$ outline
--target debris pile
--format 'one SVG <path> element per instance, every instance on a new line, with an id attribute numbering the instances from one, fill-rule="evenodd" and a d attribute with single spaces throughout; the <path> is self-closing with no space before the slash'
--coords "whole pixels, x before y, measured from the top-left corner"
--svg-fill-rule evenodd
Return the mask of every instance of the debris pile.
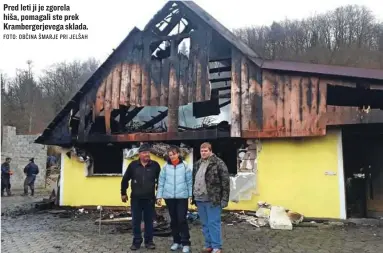
<path id="1" fill-rule="evenodd" d="M 293 225 L 297 225 L 303 222 L 304 216 L 298 213 L 287 210 L 283 207 L 279 206 L 272 206 L 265 202 L 258 202 L 258 208 L 256 212 L 246 212 L 244 211 L 237 213 L 232 212 L 223 216 L 222 221 L 230 225 L 242 222 L 246 222 L 258 228 L 267 226 L 269 225 L 271 229 L 289 230 L 293 230 Z"/>

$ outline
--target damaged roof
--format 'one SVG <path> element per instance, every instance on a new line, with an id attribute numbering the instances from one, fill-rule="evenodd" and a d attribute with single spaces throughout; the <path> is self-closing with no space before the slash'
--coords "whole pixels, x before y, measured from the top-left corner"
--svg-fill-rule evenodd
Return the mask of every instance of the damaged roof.
<path id="1" fill-rule="evenodd" d="M 43 136 L 47 135 L 49 131 L 53 129 L 62 119 L 66 115 L 73 109 L 74 105 L 78 104 L 85 93 L 90 90 L 94 84 L 104 73 L 106 67 L 111 64 L 113 58 L 116 56 L 129 40 L 132 36 L 141 31 L 141 30 L 136 27 L 134 27 L 120 44 L 108 57 L 91 76 L 84 84 L 80 89 L 67 103 L 49 124 L 43 132 L 34 142 L 39 143 L 43 141 Z"/>
<path id="2" fill-rule="evenodd" d="M 339 66 L 315 64 L 296 62 L 269 60 L 264 60 L 252 49 L 213 17 L 194 2 L 192 1 L 169 1 L 162 9 L 167 8 L 175 3 L 200 19 L 205 24 L 218 33 L 234 47 L 247 57 L 258 66 L 263 69 L 310 73 L 337 76 L 342 76 L 368 79 L 383 80 L 383 71 L 375 69 L 365 69 Z M 133 29 L 120 44 L 85 83 L 81 88 L 54 118 L 44 131 L 40 137 L 34 141 L 40 144 L 43 140 L 43 136 L 47 135 L 49 131 L 53 130 L 57 125 L 80 101 L 87 92 L 92 88 L 95 83 L 104 73 L 106 68 L 111 65 L 114 57 L 118 54 L 128 41 L 131 36 L 142 30 L 135 27 Z M 149 23 L 154 22 L 156 16 L 161 12 L 158 12 Z"/>

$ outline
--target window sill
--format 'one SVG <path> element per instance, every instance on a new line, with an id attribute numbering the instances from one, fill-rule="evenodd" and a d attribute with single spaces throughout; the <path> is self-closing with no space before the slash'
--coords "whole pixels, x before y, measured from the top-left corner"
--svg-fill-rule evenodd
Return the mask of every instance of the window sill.
<path id="1" fill-rule="evenodd" d="M 87 177 L 121 177 L 124 175 L 120 174 L 90 174 L 92 175 L 87 175 Z"/>

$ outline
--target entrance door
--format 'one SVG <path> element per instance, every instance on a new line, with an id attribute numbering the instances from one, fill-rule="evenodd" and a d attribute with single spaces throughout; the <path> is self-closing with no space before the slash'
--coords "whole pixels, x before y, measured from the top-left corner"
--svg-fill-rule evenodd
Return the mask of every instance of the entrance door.
<path id="1" fill-rule="evenodd" d="M 347 214 L 348 218 L 379 217 L 383 217 L 383 124 L 373 124 L 369 125 L 356 125 L 342 128 L 343 146 L 343 154 L 346 194 Z"/>

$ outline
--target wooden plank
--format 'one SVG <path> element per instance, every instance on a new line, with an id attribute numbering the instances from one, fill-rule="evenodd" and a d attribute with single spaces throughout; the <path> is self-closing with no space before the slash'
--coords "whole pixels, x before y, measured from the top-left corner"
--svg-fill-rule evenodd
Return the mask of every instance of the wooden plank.
<path id="1" fill-rule="evenodd" d="M 86 110 L 87 96 L 84 96 L 82 100 L 80 102 L 79 115 L 80 113 L 80 120 L 78 130 L 78 136 L 80 140 L 84 140 L 85 132 L 85 127 L 86 121 L 85 123 L 86 114 Z"/>
<path id="2" fill-rule="evenodd" d="M 117 64 L 113 70 L 112 85 L 112 108 L 115 109 L 119 109 L 119 101 L 121 78 L 121 64 Z"/>
<path id="3" fill-rule="evenodd" d="M 191 44 L 189 58 L 190 56 L 191 73 L 190 77 L 191 87 L 191 93 L 192 99 L 190 100 L 189 98 L 189 102 L 196 102 L 197 84 L 197 50 L 198 48 L 194 41 L 195 40 L 192 36 L 191 39 Z"/>
<path id="4" fill-rule="evenodd" d="M 179 82 L 179 106 L 184 105 L 188 103 L 188 91 L 187 82 L 188 68 L 187 70 L 188 62 L 188 58 L 185 56 L 181 55 L 180 60 Z"/>
<path id="5" fill-rule="evenodd" d="M 168 114 L 168 132 L 177 132 L 178 130 L 178 113 L 179 107 L 178 109 L 179 103 L 179 89 L 178 76 L 177 74 L 179 70 L 179 61 L 177 58 L 177 46 L 175 42 L 176 41 L 172 41 L 171 50 L 171 62 L 170 66 L 169 85 L 169 91 Z"/>
<path id="6" fill-rule="evenodd" d="M 292 119 L 291 104 L 291 97 L 292 99 L 291 92 L 292 88 L 291 81 L 291 77 L 286 75 L 285 74 L 282 78 L 282 84 L 284 87 L 284 98 L 283 96 L 284 102 L 283 112 L 284 118 L 284 125 L 285 131 L 287 136 L 291 134 L 292 128 L 291 130 L 291 125 L 290 123 Z"/>
<path id="7" fill-rule="evenodd" d="M 241 114 L 240 116 L 241 110 L 241 58 L 242 56 L 240 52 L 233 48 L 232 53 L 232 70 L 231 93 L 231 137 L 241 137 Z"/>
<path id="8" fill-rule="evenodd" d="M 181 33 L 181 34 L 172 35 L 168 36 L 154 36 L 154 37 L 151 42 L 154 43 L 154 42 L 158 42 L 162 43 L 164 41 L 169 41 L 176 40 L 174 41 L 181 40 L 187 38 L 189 38 L 191 35 L 188 33 L 184 33 L 186 34 Z"/>
<path id="9" fill-rule="evenodd" d="M 142 44 L 142 38 L 140 37 L 136 39 L 135 44 L 133 48 L 132 57 L 131 62 L 132 60 L 131 82 L 130 104 L 139 107 L 141 106 L 141 102 L 142 98 L 141 99 L 142 91 L 142 66 L 141 68 L 142 60 L 142 52 L 141 48 Z"/>
<path id="10" fill-rule="evenodd" d="M 162 62 L 161 84 L 161 92 L 160 105 L 163 106 L 168 106 L 169 94 L 169 84 L 170 66 L 170 60 L 168 59 L 164 59 Z"/>
<path id="11" fill-rule="evenodd" d="M 319 124 L 318 126 L 319 118 L 318 111 L 317 104 L 318 106 L 317 99 L 317 93 L 319 89 L 319 78 L 315 77 L 311 77 L 310 80 L 312 88 L 311 89 L 312 104 L 310 113 L 311 123 L 310 127 L 311 129 L 311 133 L 315 133 L 315 132 L 319 131 Z"/>
<path id="12" fill-rule="evenodd" d="M 141 77 L 140 72 L 140 66 L 136 63 L 132 63 L 131 67 L 131 82 L 130 93 L 129 104 L 135 106 L 136 106 L 136 101 L 137 101 L 136 97 L 138 92 L 137 87 L 139 85 L 138 82 L 140 82 Z"/>
<path id="13" fill-rule="evenodd" d="M 271 130 L 276 130 L 277 122 L 277 108 L 276 101 L 277 97 L 275 95 L 276 91 L 275 90 L 275 76 L 271 73 L 267 71 L 264 71 L 263 74 L 262 93 L 263 91 L 263 124 L 264 130 L 270 131 Z"/>
<path id="14" fill-rule="evenodd" d="M 251 110 L 249 96 L 249 72 L 247 58 L 244 56 L 242 56 L 241 63 L 241 130 L 249 130 L 250 126 Z"/>
<path id="15" fill-rule="evenodd" d="M 193 83 L 194 65 L 194 58 L 190 51 L 189 55 L 189 59 L 187 69 L 188 69 L 187 73 L 186 86 L 187 84 L 188 94 L 188 99 L 187 99 L 189 103 L 193 102 L 194 100 Z"/>
<path id="16" fill-rule="evenodd" d="M 321 120 L 322 116 L 326 114 L 327 110 L 327 84 L 326 80 L 320 79 L 319 80 L 319 92 L 317 92 L 317 104 L 319 119 L 319 124 L 318 122 L 319 127 L 319 131 L 323 133 L 326 133 L 326 125 L 327 125 L 325 121 Z"/>
<path id="17" fill-rule="evenodd" d="M 97 91 L 96 98 L 96 100 L 94 108 L 94 117 L 93 121 L 95 121 L 95 117 L 99 116 L 101 111 L 104 107 L 105 94 L 106 88 L 107 78 L 105 78 L 101 84 Z"/>
<path id="18" fill-rule="evenodd" d="M 383 110 L 377 109 L 373 109 L 367 112 L 362 110 L 357 107 L 335 106 L 327 106 L 327 112 L 322 115 L 323 120 L 325 121 L 326 125 L 338 125 L 361 124 L 383 123 Z"/>
<path id="19" fill-rule="evenodd" d="M 199 57 L 201 66 L 201 88 L 202 96 L 201 101 L 205 101 L 210 99 L 210 94 L 211 92 L 209 80 L 209 51 L 212 35 L 212 33 L 210 29 L 203 29 L 205 30 L 201 30 L 201 36 L 200 43 L 202 43 Z"/>
<path id="20" fill-rule="evenodd" d="M 122 64 L 121 71 L 121 77 L 120 96 L 120 104 L 123 105 L 128 106 L 129 101 L 128 92 L 130 93 L 130 67 L 129 63 L 126 63 L 126 62 Z"/>
<path id="21" fill-rule="evenodd" d="M 199 57 L 196 57 L 196 77 L 196 99 L 195 101 L 199 102 L 204 100 L 204 93 L 202 89 L 202 81 L 203 83 L 202 76 L 202 66 Z"/>
<path id="22" fill-rule="evenodd" d="M 225 66 L 223 67 L 211 68 L 209 71 L 210 74 L 217 73 L 230 72 L 231 70 L 231 66 Z"/>
<path id="23" fill-rule="evenodd" d="M 150 105 L 153 106 L 158 106 L 160 105 L 161 85 L 161 61 L 154 61 L 151 63 L 150 80 L 150 89 L 151 87 L 150 96 Z"/>
<path id="24" fill-rule="evenodd" d="M 275 95 L 274 93 L 276 104 L 276 129 L 279 131 L 285 131 L 285 115 L 284 113 L 285 101 L 284 97 L 285 93 L 284 80 L 284 76 L 282 75 L 275 75 L 275 84 L 274 82 L 275 90 Z"/>
<path id="25" fill-rule="evenodd" d="M 263 119 L 262 96 L 262 88 L 260 83 L 258 83 L 257 79 L 257 75 L 258 67 L 253 64 L 249 64 L 249 96 L 250 112 L 251 110 L 250 117 L 250 124 L 249 128 L 253 130 L 262 130 L 263 128 Z"/>
<path id="26" fill-rule="evenodd" d="M 143 44 L 142 66 L 142 95 L 141 93 L 142 101 L 141 106 L 148 106 L 150 105 L 151 97 L 151 87 L 150 74 L 151 66 L 150 68 L 151 59 L 150 44 L 151 36 L 147 33 L 145 33 Z"/>
<path id="27" fill-rule="evenodd" d="M 289 122 L 292 135 L 293 137 L 295 133 L 301 129 L 299 109 L 299 89 L 300 77 L 294 76 L 292 76 L 291 79 L 291 105 L 290 103 L 291 109 L 291 121 Z"/>
<path id="28" fill-rule="evenodd" d="M 105 125 L 106 129 L 106 133 L 109 134 L 111 133 L 110 123 L 111 115 L 111 102 L 112 90 L 112 86 L 113 72 L 110 72 L 107 78 L 106 89 L 105 94 L 104 109 Z"/>
<path id="29" fill-rule="evenodd" d="M 300 87 L 302 96 L 301 111 L 302 115 L 301 117 L 302 131 L 309 131 L 311 122 L 310 113 L 312 103 L 311 92 L 311 82 L 309 82 L 310 78 L 311 77 L 303 77 L 302 80 Z"/>

